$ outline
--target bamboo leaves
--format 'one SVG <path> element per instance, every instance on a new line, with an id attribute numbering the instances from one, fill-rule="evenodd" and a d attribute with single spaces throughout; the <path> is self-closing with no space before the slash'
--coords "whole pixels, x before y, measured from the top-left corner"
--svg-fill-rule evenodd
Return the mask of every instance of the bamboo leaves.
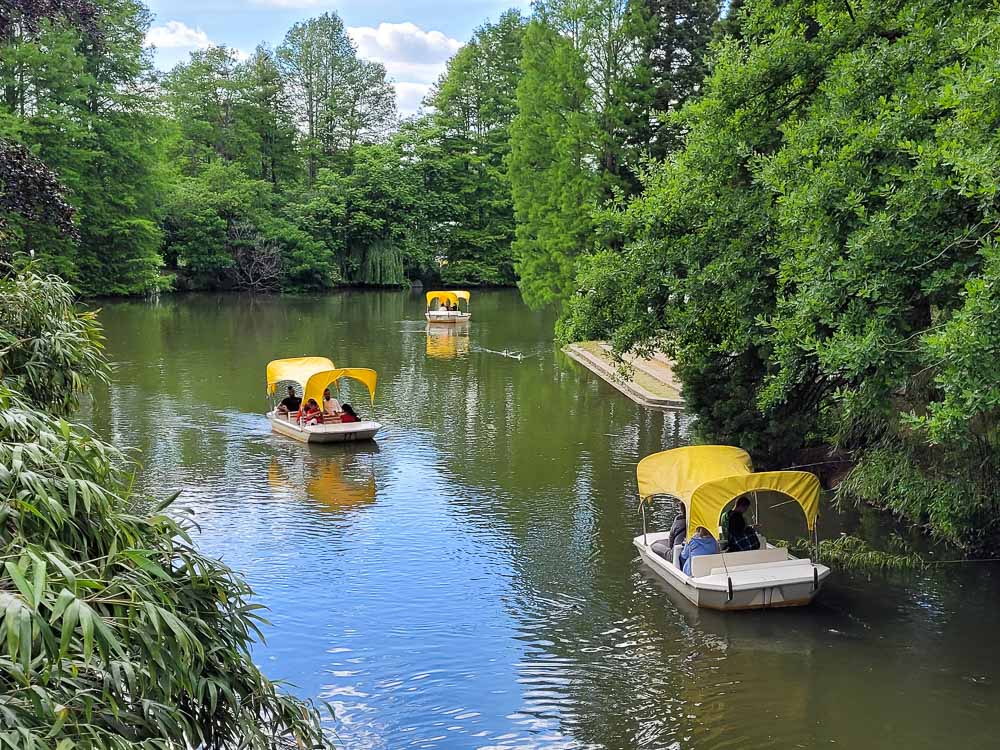
<path id="1" fill-rule="evenodd" d="M 134 465 L 87 430 L 47 414 L 8 388 L 5 369 L 0 376 L 0 607 L 0 746 L 45 750 L 203 747 L 209 749 L 240 746 L 254 749 L 328 747 L 316 708 L 279 693 L 252 662 L 249 650 L 261 618 L 248 585 L 221 563 L 201 555 L 190 543 L 189 524 L 165 513 L 173 497 L 161 503 L 129 497 Z M 25 283 L 41 295 L 47 288 L 28 278 Z M 133 512 L 137 505 L 154 509 L 147 517 Z M 51 299 L 37 301 L 44 309 Z"/>

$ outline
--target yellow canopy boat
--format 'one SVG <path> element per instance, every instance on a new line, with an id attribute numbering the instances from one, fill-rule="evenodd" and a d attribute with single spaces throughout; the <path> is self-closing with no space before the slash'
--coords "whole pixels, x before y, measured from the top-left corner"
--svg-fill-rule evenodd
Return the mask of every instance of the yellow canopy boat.
<path id="1" fill-rule="evenodd" d="M 811 560 L 795 558 L 784 548 L 774 548 L 759 534 L 759 549 L 694 556 L 690 558 L 690 574 L 682 569 L 680 555 L 683 544 L 670 544 L 671 532 L 647 533 L 645 507 L 656 496 L 671 496 L 680 502 L 686 519 L 685 541 L 690 540 L 698 527 L 705 528 L 717 541 L 721 538 L 720 519 L 727 506 L 742 496 L 767 491 L 786 495 L 803 510 L 807 527 L 815 536 L 821 485 L 815 474 L 799 471 L 753 472 L 751 457 L 741 449 L 729 446 L 692 446 L 660 452 L 644 458 L 636 467 L 644 534 L 633 540 L 644 562 L 663 579 L 698 606 L 725 610 L 804 605 L 812 601 L 830 572 L 829 568 Z"/>
<path id="2" fill-rule="evenodd" d="M 311 399 L 323 406 L 323 391 L 345 378 L 356 380 L 366 386 L 373 406 L 378 375 L 375 370 L 364 368 L 337 368 L 330 359 L 323 357 L 299 357 L 272 361 L 267 366 L 267 394 L 274 397 L 279 383 L 288 383 L 300 394 L 303 406 Z M 287 413 L 276 405 L 267 415 L 274 431 L 304 442 L 339 442 L 372 439 L 381 428 L 382 424 L 370 420 L 342 423 L 333 419 L 321 418 L 312 423 L 304 423 L 297 413 Z"/>
<path id="3" fill-rule="evenodd" d="M 426 308 L 425 317 L 429 322 L 454 323 L 468 321 L 471 317 L 469 310 L 471 293 L 462 289 L 453 291 L 430 291 L 426 293 Z M 465 301 L 465 311 L 462 311 L 460 301 Z"/>

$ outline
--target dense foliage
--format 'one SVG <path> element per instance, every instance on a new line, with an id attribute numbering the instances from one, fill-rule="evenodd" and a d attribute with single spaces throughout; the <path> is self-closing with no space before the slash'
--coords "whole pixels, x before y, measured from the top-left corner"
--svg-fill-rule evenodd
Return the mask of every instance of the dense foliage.
<path id="1" fill-rule="evenodd" d="M 74 311 L 70 288 L 61 280 L 29 274 L 4 277 L 0 283 L 3 337 L 0 347 L 0 617 L 0 731 L 11 747 L 40 748 L 226 747 L 293 748 L 326 746 L 314 708 L 278 693 L 251 660 L 249 650 L 261 622 L 248 585 L 223 564 L 199 553 L 191 544 L 189 524 L 163 512 L 168 504 L 130 495 L 135 465 L 116 449 L 57 415 L 68 412 L 90 376 L 104 371 L 99 352 L 100 332 L 91 314 Z"/>
<path id="2" fill-rule="evenodd" d="M 476 30 L 427 97 L 425 113 L 399 123 L 393 87 L 382 64 L 359 58 L 342 19 L 332 12 L 293 25 L 275 50 L 260 45 L 246 60 L 224 46 L 201 49 L 166 74 L 155 73 L 143 41 L 151 17 L 139 0 L 53 0 L 43 3 L 0 3 L 0 223 L 5 254 L 36 257 L 36 267 L 68 279 L 85 294 L 137 294 L 164 289 L 323 290 L 339 284 L 402 284 L 414 279 L 450 285 L 521 285 L 530 302 L 542 304 L 562 297 L 572 285 L 577 254 L 596 243 L 617 247 L 618 237 L 599 229 L 592 214 L 609 196 L 638 192 L 644 161 L 671 153 L 682 134 L 669 115 L 697 90 L 706 68 L 705 50 L 718 16 L 718 0 L 596 0 L 536 3 L 530 23 L 514 10 Z M 42 207 L 23 188 L 46 176 L 35 168 L 44 162 L 64 184 L 65 206 Z M 535 40 L 524 55 L 526 32 Z"/>
<path id="3" fill-rule="evenodd" d="M 640 176 L 651 159 L 663 158 L 678 148 L 684 128 L 671 117 L 696 92 L 707 67 L 706 54 L 722 3 L 712 0 L 647 0 L 589 0 L 585 2 L 548 1 L 535 3 L 535 14 L 527 29 L 522 64 L 523 75 L 517 89 L 517 114 L 511 127 L 510 169 L 517 223 L 514 250 L 520 287 L 528 304 L 539 305 L 564 300 L 573 291 L 579 257 L 597 247 L 617 251 L 621 241 L 616 229 L 602 221 L 597 209 L 610 198 L 634 196 L 641 188 Z"/>
<path id="4" fill-rule="evenodd" d="M 803 443 L 827 443 L 855 457 L 856 467 L 839 492 L 842 499 L 863 499 L 897 512 L 972 551 L 995 546 L 1000 518 L 1000 383 L 992 366 L 999 342 L 997 246 L 1000 98 L 993 79 L 999 63 L 1000 25 L 991 2 L 760 0 L 745 5 L 739 37 L 721 40 L 702 96 L 685 107 L 680 120 L 687 133 L 684 149 L 646 175 L 643 198 L 605 217 L 627 240 L 622 252 L 600 252 L 586 260 L 561 331 L 566 338 L 611 337 L 618 351 L 663 347 L 676 357 L 687 400 L 712 438 L 746 446 L 765 462 L 785 463 Z"/>

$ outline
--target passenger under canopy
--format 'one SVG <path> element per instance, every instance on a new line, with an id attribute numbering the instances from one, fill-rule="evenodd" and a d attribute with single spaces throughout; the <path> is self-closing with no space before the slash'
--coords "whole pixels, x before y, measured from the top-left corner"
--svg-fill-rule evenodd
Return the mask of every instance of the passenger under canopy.
<path id="1" fill-rule="evenodd" d="M 322 404 L 324 390 L 342 378 L 347 378 L 359 381 L 365 385 L 369 392 L 372 405 L 374 405 L 375 392 L 377 381 L 377 372 L 367 368 L 335 368 L 317 372 L 310 376 L 304 385 L 304 394 L 303 399 L 306 403 L 311 398 Z"/>
<path id="2" fill-rule="evenodd" d="M 429 310 L 436 298 L 440 304 L 458 304 L 459 300 L 464 300 L 468 306 L 471 296 L 470 291 L 459 290 L 454 291 L 430 291 L 426 293 L 426 305 Z"/>
<path id="3" fill-rule="evenodd" d="M 820 482 L 814 474 L 798 471 L 778 471 L 753 473 L 751 457 L 744 450 L 729 446 L 691 446 L 657 453 L 643 459 L 636 468 L 640 499 L 644 502 L 657 495 L 669 495 L 684 503 L 687 515 L 687 540 L 692 537 L 696 528 L 700 525 L 716 535 L 722 512 L 730 502 L 747 493 L 766 490 L 782 493 L 798 503 L 805 515 L 808 529 L 814 532 L 819 510 Z"/>
<path id="4" fill-rule="evenodd" d="M 336 369 L 333 361 L 326 357 L 308 356 L 275 360 L 268 363 L 266 370 L 267 386 L 268 395 L 274 395 L 278 383 L 288 381 L 297 383 L 304 389 L 306 383 L 312 375 L 318 372 Z"/>

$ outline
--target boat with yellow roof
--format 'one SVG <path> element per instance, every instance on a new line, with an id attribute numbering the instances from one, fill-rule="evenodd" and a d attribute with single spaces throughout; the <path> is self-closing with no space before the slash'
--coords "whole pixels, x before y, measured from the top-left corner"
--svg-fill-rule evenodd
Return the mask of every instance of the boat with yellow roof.
<path id="1" fill-rule="evenodd" d="M 430 291 L 426 293 L 426 307 L 425 318 L 432 323 L 455 323 L 467 321 L 471 319 L 469 308 L 471 295 L 469 291 L 460 290 L 452 291 Z M 461 301 L 465 301 L 465 310 L 461 310 Z"/>
<path id="2" fill-rule="evenodd" d="M 331 360 L 325 357 L 310 356 L 275 360 L 267 364 L 267 394 L 274 399 L 279 384 L 288 384 L 300 398 L 303 406 L 312 399 L 322 406 L 324 391 L 344 379 L 356 380 L 366 386 L 373 408 L 377 378 L 376 371 L 366 368 L 337 368 Z M 325 413 L 307 420 L 299 411 L 286 412 L 275 403 L 267 415 L 273 431 L 300 441 L 317 443 L 368 440 L 373 439 L 382 426 L 379 422 L 368 420 L 342 422 L 337 418 Z"/>
<path id="3" fill-rule="evenodd" d="M 692 556 L 689 575 L 682 569 L 680 559 L 682 544 L 670 545 L 671 532 L 648 533 L 646 529 L 646 504 L 658 496 L 670 496 L 680 502 L 686 518 L 686 527 L 682 541 L 689 541 L 700 526 L 717 540 L 721 540 L 720 519 L 728 505 L 743 496 L 755 496 L 759 492 L 774 492 L 785 496 L 800 506 L 818 547 L 816 524 L 819 511 L 820 484 L 815 474 L 799 471 L 754 472 L 750 456 L 737 447 L 708 445 L 679 448 L 650 455 L 638 463 L 637 476 L 644 533 L 633 540 L 642 560 L 655 573 L 697 606 L 720 610 L 742 610 L 806 605 L 813 600 L 830 574 L 830 569 L 817 561 L 793 557 L 787 549 L 773 547 L 758 533 L 759 549 Z"/>

